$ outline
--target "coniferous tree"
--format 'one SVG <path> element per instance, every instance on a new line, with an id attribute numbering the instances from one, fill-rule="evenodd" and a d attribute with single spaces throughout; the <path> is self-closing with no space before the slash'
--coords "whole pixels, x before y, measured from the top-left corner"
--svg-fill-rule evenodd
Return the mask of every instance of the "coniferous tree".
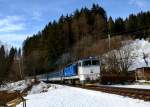
<path id="1" fill-rule="evenodd" d="M 0 48 L 0 80 L 4 80 L 7 76 L 8 73 L 6 69 L 7 65 L 5 64 L 7 64 L 6 59 L 5 50 L 3 44 Z"/>
<path id="2" fill-rule="evenodd" d="M 115 32 L 115 24 L 112 18 L 113 17 L 109 17 L 108 26 L 108 30 L 110 34 Z"/>
<path id="3" fill-rule="evenodd" d="M 115 32 L 117 33 L 126 31 L 125 30 L 125 24 L 122 18 L 117 18 L 115 21 Z"/>
<path id="4" fill-rule="evenodd" d="M 130 32 L 130 31 L 134 31 L 138 29 L 138 26 L 137 17 L 134 15 L 132 13 L 126 21 L 126 30 Z"/>

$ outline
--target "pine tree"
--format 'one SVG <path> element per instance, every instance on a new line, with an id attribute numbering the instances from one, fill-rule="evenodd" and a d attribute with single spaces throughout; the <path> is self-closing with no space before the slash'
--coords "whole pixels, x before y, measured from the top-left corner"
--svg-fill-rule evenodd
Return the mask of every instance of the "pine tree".
<path id="1" fill-rule="evenodd" d="M 112 18 L 113 17 L 109 17 L 108 26 L 108 30 L 110 34 L 115 32 L 115 24 Z"/>
<path id="2" fill-rule="evenodd" d="M 6 64 L 7 64 L 6 61 L 5 50 L 3 44 L 0 48 L 0 80 L 4 80 L 7 76 L 8 72 L 7 74 L 6 67 L 7 67 Z"/>
<path id="3" fill-rule="evenodd" d="M 137 17 L 134 15 L 132 13 L 126 21 L 126 30 L 130 32 L 131 31 L 135 31 L 139 28 L 138 27 Z"/>
<path id="4" fill-rule="evenodd" d="M 115 32 L 119 33 L 120 32 L 124 32 L 125 30 L 125 26 L 124 22 L 122 18 L 117 18 L 115 21 Z"/>

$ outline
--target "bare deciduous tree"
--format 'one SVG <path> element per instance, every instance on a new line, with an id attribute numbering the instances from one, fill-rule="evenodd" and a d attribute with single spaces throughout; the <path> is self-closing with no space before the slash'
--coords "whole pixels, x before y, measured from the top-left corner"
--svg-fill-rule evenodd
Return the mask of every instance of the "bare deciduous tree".
<path id="1" fill-rule="evenodd" d="M 123 47 L 116 50 L 114 50 L 108 53 L 105 58 L 106 58 L 106 64 L 108 65 L 107 69 L 108 67 L 108 70 L 112 71 L 121 72 L 128 72 L 128 70 L 132 65 L 136 56 L 132 53 L 132 49 L 133 50 L 131 46 L 127 45 Z"/>
<path id="2" fill-rule="evenodd" d="M 124 72 L 128 72 L 128 70 L 130 67 L 130 65 L 131 67 L 133 63 L 136 56 L 132 53 L 133 48 L 131 47 L 129 46 L 131 45 L 126 45 L 128 46 L 125 46 L 122 48 L 118 50 L 119 57 L 118 55 L 117 60 L 118 58 L 119 62 L 120 71 Z"/>

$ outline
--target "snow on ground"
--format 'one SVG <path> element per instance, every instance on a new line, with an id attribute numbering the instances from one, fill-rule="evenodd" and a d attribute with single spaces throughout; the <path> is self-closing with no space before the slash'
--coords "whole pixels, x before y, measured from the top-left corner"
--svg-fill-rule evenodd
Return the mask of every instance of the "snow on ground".
<path id="1" fill-rule="evenodd" d="M 149 81 L 147 80 L 138 80 L 136 81 L 140 84 L 146 83 L 150 84 L 150 79 Z"/>
<path id="2" fill-rule="evenodd" d="M 46 83 L 42 82 L 41 82 L 38 84 L 33 86 L 31 90 L 31 91 L 28 92 L 28 94 L 35 94 L 39 93 L 46 92 L 48 91 L 48 87 L 49 87 Z"/>
<path id="3" fill-rule="evenodd" d="M 135 40 L 131 42 L 129 43 L 131 44 L 127 44 L 133 49 L 132 52 L 133 50 L 132 55 L 133 53 L 135 57 L 136 55 L 136 57 L 133 64 L 129 69 L 129 71 L 134 70 L 137 68 L 146 67 L 147 67 L 147 66 L 143 58 L 143 52 L 146 56 L 146 61 L 148 61 L 148 65 L 150 68 L 150 42 L 143 39 L 142 40 L 136 39 L 138 40 Z"/>
<path id="4" fill-rule="evenodd" d="M 112 85 L 110 86 L 116 87 L 120 87 L 129 88 L 133 88 L 146 89 L 150 89 L 150 85 Z"/>
<path id="5" fill-rule="evenodd" d="M 28 94 L 37 94 L 41 93 L 46 92 L 57 89 L 59 88 L 59 89 L 63 87 L 62 85 L 48 84 L 45 83 L 41 81 L 39 84 L 33 86 L 31 90 L 32 91 L 28 91 Z"/>
<path id="6" fill-rule="evenodd" d="M 36 94 L 31 94 L 26 97 L 27 101 L 27 107 L 119 107 L 150 107 L 150 102 L 145 102 L 141 100 L 136 99 L 132 99 L 130 98 L 117 95 L 104 93 L 95 91 L 88 90 L 77 88 L 65 86 L 61 86 L 55 85 L 53 84 L 48 90 L 48 92 Z M 22 107 L 22 103 L 18 105 L 16 106 L 18 107 Z"/>
<path id="7" fill-rule="evenodd" d="M 5 90 L 10 91 L 15 91 L 13 90 L 23 91 L 26 87 L 27 89 L 27 85 L 28 86 L 30 82 L 28 81 L 23 80 L 21 81 L 20 81 L 12 83 L 6 83 L 6 85 L 2 85 L 4 86 L 0 87 L 0 91 L 7 91 Z"/>
<path id="8" fill-rule="evenodd" d="M 132 57 L 132 59 L 130 59 L 132 62 L 133 60 L 133 62 L 129 68 L 128 71 L 132 71 L 138 68 L 145 67 L 150 67 L 150 42 L 146 40 L 142 39 L 143 40 L 135 39 L 137 40 L 133 40 L 121 42 L 125 45 L 122 47 L 121 48 L 122 52 L 126 52 L 129 51 L 129 52 Z M 117 50 L 113 50 L 109 52 L 111 53 L 110 54 L 112 53 L 110 52 L 114 52 Z M 118 53 L 118 57 L 120 56 Z M 144 59 L 145 56 L 145 61 Z"/>

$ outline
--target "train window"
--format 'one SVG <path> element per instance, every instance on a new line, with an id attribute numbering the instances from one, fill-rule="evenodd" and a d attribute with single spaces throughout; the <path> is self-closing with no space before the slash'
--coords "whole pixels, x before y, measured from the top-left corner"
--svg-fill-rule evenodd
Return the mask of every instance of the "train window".
<path id="1" fill-rule="evenodd" d="M 83 64 L 81 65 L 86 66 L 90 66 L 91 64 L 91 60 L 87 60 L 82 62 Z"/>
<path id="2" fill-rule="evenodd" d="M 97 60 L 92 60 L 92 65 L 99 65 L 99 61 Z"/>

